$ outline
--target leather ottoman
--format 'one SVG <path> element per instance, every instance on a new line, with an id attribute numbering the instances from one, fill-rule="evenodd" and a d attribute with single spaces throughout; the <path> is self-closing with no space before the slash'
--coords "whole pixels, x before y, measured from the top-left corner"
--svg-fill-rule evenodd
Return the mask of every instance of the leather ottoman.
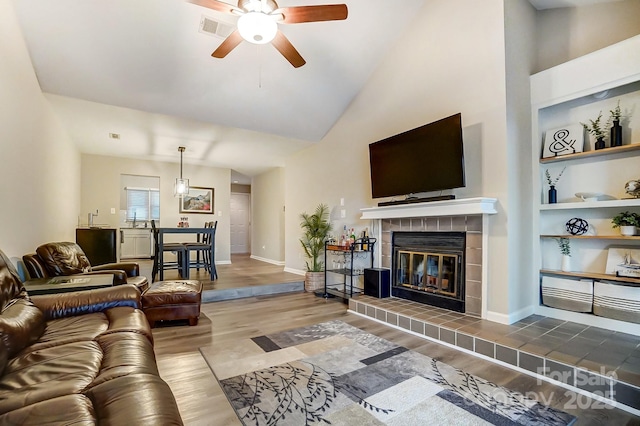
<path id="1" fill-rule="evenodd" d="M 156 321 L 179 320 L 189 319 L 189 325 L 196 325 L 200 314 L 202 287 L 202 282 L 195 280 L 172 280 L 168 281 L 161 281 L 153 283 L 142 295 L 142 308 L 151 326 L 154 327 Z"/>

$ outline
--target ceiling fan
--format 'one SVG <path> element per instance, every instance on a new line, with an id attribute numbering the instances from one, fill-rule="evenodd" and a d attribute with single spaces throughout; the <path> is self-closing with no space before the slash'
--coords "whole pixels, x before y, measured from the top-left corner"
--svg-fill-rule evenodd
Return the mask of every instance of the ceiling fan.
<path id="1" fill-rule="evenodd" d="M 238 0 L 237 7 L 217 0 L 189 0 L 191 3 L 217 11 L 240 16 L 237 25 L 237 29 L 232 32 L 211 55 L 217 58 L 223 58 L 244 40 L 257 44 L 265 44 L 271 42 L 276 49 L 296 68 L 305 64 L 306 62 L 292 44 L 278 28 L 278 23 L 291 24 L 322 21 L 343 20 L 347 18 L 348 10 L 345 4 L 303 6 L 286 7 L 280 8 L 275 0 Z"/>

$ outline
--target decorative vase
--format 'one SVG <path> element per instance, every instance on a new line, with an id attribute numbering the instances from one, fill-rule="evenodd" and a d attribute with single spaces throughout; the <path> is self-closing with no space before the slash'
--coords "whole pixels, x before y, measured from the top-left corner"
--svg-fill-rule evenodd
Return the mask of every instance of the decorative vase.
<path id="1" fill-rule="evenodd" d="M 563 255 L 562 258 L 561 270 L 565 272 L 571 272 L 571 261 L 570 263 L 571 258 L 570 255 Z"/>
<path id="2" fill-rule="evenodd" d="M 596 140 L 595 146 L 595 150 L 598 150 L 603 149 L 607 146 L 605 146 L 605 142 L 603 137 L 598 137 Z"/>
<path id="3" fill-rule="evenodd" d="M 553 204 L 557 203 L 557 191 L 555 188 L 555 186 L 551 185 L 548 191 L 548 202 L 549 204 Z"/>
<path id="4" fill-rule="evenodd" d="M 620 231 L 622 235 L 627 236 L 632 236 L 636 234 L 636 226 L 620 226 Z"/>
<path id="5" fill-rule="evenodd" d="M 611 137 L 610 142 L 611 140 L 610 146 L 612 147 L 617 146 L 621 146 L 622 144 L 622 128 L 619 122 L 619 120 L 613 120 L 613 125 L 611 128 Z"/>

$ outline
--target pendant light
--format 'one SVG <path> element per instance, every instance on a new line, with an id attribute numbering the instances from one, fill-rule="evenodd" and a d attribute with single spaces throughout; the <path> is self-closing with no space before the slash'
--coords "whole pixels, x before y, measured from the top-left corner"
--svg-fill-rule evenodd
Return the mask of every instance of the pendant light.
<path id="1" fill-rule="evenodd" d="M 174 192 L 174 197 L 181 197 L 185 195 L 189 194 L 189 179 L 183 179 L 183 173 L 182 175 L 183 165 L 183 152 L 185 151 L 185 147 L 182 146 L 177 149 L 180 153 L 180 177 L 176 178 Z"/>

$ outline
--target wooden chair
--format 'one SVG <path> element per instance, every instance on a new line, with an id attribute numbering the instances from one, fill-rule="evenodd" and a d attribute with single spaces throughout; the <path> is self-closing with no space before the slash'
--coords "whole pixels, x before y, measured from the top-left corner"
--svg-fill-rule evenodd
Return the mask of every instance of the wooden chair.
<path id="1" fill-rule="evenodd" d="M 186 248 L 186 255 L 190 262 L 189 268 L 195 268 L 199 271 L 203 267 L 210 275 L 210 279 L 213 280 L 217 279 L 217 273 L 215 265 L 215 234 L 217 226 L 217 221 L 213 222 L 206 222 L 203 228 L 212 229 L 211 233 L 206 233 L 198 234 L 197 238 L 197 242 L 188 242 L 182 243 Z M 191 262 L 191 252 L 196 252 L 196 258 L 195 262 Z M 212 258 L 212 251 L 214 255 Z"/>
<path id="2" fill-rule="evenodd" d="M 154 282 L 159 271 L 159 257 L 164 255 L 165 252 L 174 252 L 177 257 L 176 261 L 167 262 L 163 260 L 163 270 L 167 270 L 178 269 L 180 276 L 185 277 L 186 276 L 183 270 L 183 267 L 186 263 L 187 250 L 183 243 L 163 243 L 162 254 L 161 251 L 158 238 L 158 232 L 154 220 L 151 220 L 152 232 L 154 243 L 154 253 L 152 273 L 152 282 Z"/>

